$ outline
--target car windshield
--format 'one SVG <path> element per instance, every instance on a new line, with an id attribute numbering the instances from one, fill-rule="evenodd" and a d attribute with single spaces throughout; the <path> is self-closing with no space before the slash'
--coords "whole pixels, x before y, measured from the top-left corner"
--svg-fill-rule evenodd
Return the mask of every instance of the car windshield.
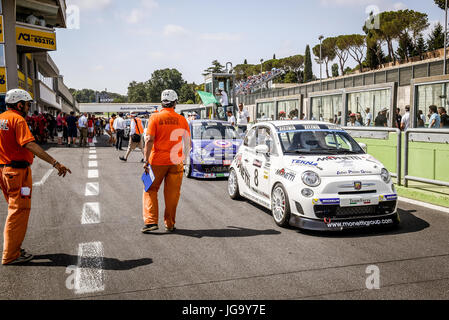
<path id="1" fill-rule="evenodd" d="M 192 138 L 198 140 L 210 140 L 231 139 L 238 139 L 238 134 L 234 127 L 230 125 L 218 123 L 193 123 Z"/>
<path id="2" fill-rule="evenodd" d="M 291 154 L 328 154 L 332 155 L 345 154 L 363 154 L 365 153 L 355 140 L 345 131 L 317 130 L 312 130 L 308 131 L 302 130 L 279 133 L 279 138 L 281 142 L 284 153 Z"/>

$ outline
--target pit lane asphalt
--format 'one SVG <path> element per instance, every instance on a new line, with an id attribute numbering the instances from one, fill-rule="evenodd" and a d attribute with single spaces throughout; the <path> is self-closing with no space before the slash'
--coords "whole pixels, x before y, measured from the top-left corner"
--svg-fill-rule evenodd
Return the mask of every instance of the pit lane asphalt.
<path id="1" fill-rule="evenodd" d="M 36 255 L 36 259 L 24 266 L 0 266 L 0 299 L 261 299 L 449 299 L 449 218 L 448 214 L 400 202 L 401 225 L 399 229 L 349 232 L 338 234 L 303 232 L 296 229 L 283 229 L 276 226 L 268 211 L 247 201 L 233 201 L 227 196 L 227 180 L 184 180 L 177 218 L 177 233 L 167 234 L 163 227 L 163 194 L 160 192 L 160 230 L 148 235 L 141 234 L 142 218 L 141 157 L 136 151 L 125 164 L 117 158 L 122 154 L 110 147 L 106 147 L 103 138 L 97 145 L 98 179 L 87 179 L 89 148 L 49 148 L 50 154 L 70 168 L 73 174 L 62 180 L 54 171 L 44 185 L 33 189 L 32 210 L 27 234 L 23 247 Z M 79 243 L 101 242 L 103 246 L 103 290 L 91 293 L 79 294 L 65 286 L 68 278 L 67 267 L 77 264 Z M 99 202 L 101 220 L 99 224 L 86 225 L 80 224 L 84 202 Z M 366 267 L 376 265 L 380 271 L 380 290 L 366 289 Z M 37 159 L 32 169 L 34 182 L 38 182 L 51 167 Z M 99 181 L 99 196 L 85 196 L 86 182 Z M 7 210 L 7 204 L 3 199 L 0 203 L 0 227 L 3 231 Z"/>

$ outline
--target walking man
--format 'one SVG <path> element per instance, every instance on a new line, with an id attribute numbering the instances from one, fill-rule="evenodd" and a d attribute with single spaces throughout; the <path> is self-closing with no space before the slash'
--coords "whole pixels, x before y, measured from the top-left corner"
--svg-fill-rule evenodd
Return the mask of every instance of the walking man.
<path id="1" fill-rule="evenodd" d="M 15 89 L 7 92 L 5 100 L 8 110 L 0 115 L 0 185 L 8 205 L 8 214 L 5 225 L 4 234 L 4 244 L 2 260 L 2 265 L 8 265 L 24 263 L 33 259 L 33 255 L 20 248 L 25 238 L 31 208 L 32 186 L 32 177 L 31 166 L 35 155 L 53 166 L 58 172 L 59 176 L 65 176 L 70 170 L 55 160 L 37 144 L 26 123 L 25 119 L 33 99 L 25 90 Z"/>
<path id="2" fill-rule="evenodd" d="M 119 159 L 126 162 L 131 152 L 137 148 L 141 150 L 143 157 L 144 157 L 144 143 L 143 134 L 144 130 L 141 119 L 136 117 L 135 116 L 135 115 L 131 113 L 131 119 L 129 140 L 128 149 L 126 154 L 125 157 L 120 157 Z M 144 158 L 140 161 L 144 163 Z"/>
<path id="3" fill-rule="evenodd" d="M 177 206 L 179 201 L 183 176 L 184 159 L 190 152 L 190 130 L 186 119 L 175 112 L 175 108 L 178 101 L 178 96 L 176 92 L 172 90 L 164 90 L 161 97 L 163 110 L 153 115 L 150 120 L 145 143 L 145 164 L 144 168 L 148 173 L 148 165 L 151 165 L 155 178 L 151 187 L 148 191 L 143 193 L 143 216 L 145 225 L 141 232 L 147 233 L 158 229 L 158 216 L 159 212 L 158 203 L 158 192 L 163 180 L 164 183 L 165 215 L 164 213 L 165 229 L 172 233 L 175 229 L 175 222 Z"/>
<path id="4" fill-rule="evenodd" d="M 80 133 L 80 141 L 79 146 L 82 147 L 87 147 L 88 126 L 88 122 L 87 113 L 85 113 L 79 118 L 78 122 L 78 126 Z"/>
<path id="5" fill-rule="evenodd" d="M 113 127 L 116 133 L 116 150 L 119 151 L 123 151 L 122 146 L 123 139 L 124 137 L 125 121 L 123 118 L 123 113 L 119 113 L 119 115 L 114 121 Z"/>

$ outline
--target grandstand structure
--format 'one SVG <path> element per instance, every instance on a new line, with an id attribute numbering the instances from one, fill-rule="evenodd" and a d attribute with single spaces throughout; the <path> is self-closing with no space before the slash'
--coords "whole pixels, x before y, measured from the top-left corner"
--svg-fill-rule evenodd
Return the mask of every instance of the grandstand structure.
<path id="1" fill-rule="evenodd" d="M 246 94 L 240 93 L 236 95 L 237 103 L 242 103 L 248 108 L 252 121 L 265 117 L 273 119 L 280 119 L 279 114 L 283 111 L 288 115 L 292 110 L 296 110 L 299 115 L 304 114 L 306 119 L 321 119 L 328 121 L 335 118 L 338 114 L 347 115 L 349 111 L 363 113 L 367 107 L 375 117 L 382 108 L 389 108 L 389 126 L 394 127 L 394 121 L 393 116 L 396 108 L 400 108 L 402 115 L 407 104 L 411 106 L 412 127 L 417 127 L 417 117 L 420 111 L 426 116 L 430 105 L 442 106 L 449 110 L 449 66 L 444 73 L 444 59 L 440 57 L 422 61 L 406 63 L 377 70 L 337 77 L 298 85 L 286 88 L 277 88 Z M 342 124 L 346 125 L 347 117 L 342 116 Z"/>
<path id="2" fill-rule="evenodd" d="M 286 72 L 282 69 L 278 69 L 274 68 L 270 71 L 261 73 L 261 74 L 251 76 L 246 79 L 241 81 L 235 85 L 235 91 L 237 95 L 243 95 L 253 93 L 259 89 L 266 87 L 270 87 L 267 84 L 274 80 Z"/>

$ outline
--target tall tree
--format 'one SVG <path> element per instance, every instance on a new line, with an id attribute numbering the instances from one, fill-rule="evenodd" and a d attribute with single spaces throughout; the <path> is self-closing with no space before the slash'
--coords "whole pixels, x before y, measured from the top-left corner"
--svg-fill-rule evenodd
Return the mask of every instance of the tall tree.
<path id="1" fill-rule="evenodd" d="M 407 32 L 403 33 L 399 39 L 399 45 L 397 51 L 397 55 L 403 60 L 409 61 L 409 57 L 413 56 L 415 51 L 415 47 L 411 38 Z"/>
<path id="2" fill-rule="evenodd" d="M 338 57 L 340 68 L 341 74 L 344 75 L 345 71 L 345 65 L 349 57 L 349 45 L 344 36 L 340 36 L 336 37 L 336 45 L 335 50 L 337 58 Z"/>
<path id="3" fill-rule="evenodd" d="M 195 83 L 191 84 L 187 83 L 184 83 L 180 89 L 179 92 L 179 102 L 182 104 L 194 104 L 195 98 L 195 91 L 196 85 Z"/>
<path id="4" fill-rule="evenodd" d="M 244 61 L 245 66 L 246 65 L 248 64 L 247 59 L 244 60 Z"/>
<path id="5" fill-rule="evenodd" d="M 185 83 L 180 72 L 175 69 L 170 69 L 166 68 L 168 69 L 157 70 L 152 74 L 151 78 L 148 82 L 148 97 L 151 102 L 160 102 L 161 92 L 167 89 L 171 89 L 175 91 L 179 94 L 179 91 Z"/>
<path id="6" fill-rule="evenodd" d="M 160 100 L 161 99 L 157 100 L 151 101 L 148 96 L 148 83 L 134 81 L 129 84 L 128 89 L 128 99 L 129 103 L 139 103 L 152 102 L 156 102 Z"/>
<path id="7" fill-rule="evenodd" d="M 430 51 L 432 51 L 440 49 L 444 47 L 444 35 L 443 26 L 439 23 L 437 23 L 429 36 L 427 43 L 428 49 Z"/>
<path id="8" fill-rule="evenodd" d="M 417 55 L 421 57 L 420 58 L 422 61 L 424 58 L 424 53 L 428 50 L 427 45 L 422 34 L 418 37 L 416 48 L 415 46 L 415 54 L 413 55 Z"/>
<path id="9" fill-rule="evenodd" d="M 273 60 L 276 60 L 276 54 L 273 54 Z"/>
<path id="10" fill-rule="evenodd" d="M 363 70 L 363 62 L 365 58 L 366 52 L 366 36 L 358 34 L 354 34 L 350 35 L 344 36 L 341 37 L 342 41 L 346 42 L 346 47 L 347 45 L 349 55 L 356 61 L 358 62 L 360 71 L 361 73 Z"/>
<path id="11" fill-rule="evenodd" d="M 434 0 L 435 3 L 440 9 L 445 10 L 445 0 Z"/>
<path id="12" fill-rule="evenodd" d="M 203 76 L 205 76 L 212 73 L 223 73 L 225 69 L 225 68 L 218 60 L 214 60 L 213 62 L 212 60 L 212 66 L 205 70 L 204 71 Z"/>
<path id="13" fill-rule="evenodd" d="M 381 46 L 378 41 L 375 40 L 377 39 L 372 39 L 368 37 L 367 38 L 367 50 L 366 65 L 372 70 L 377 69 L 377 67 L 385 62 L 385 57 Z"/>
<path id="14" fill-rule="evenodd" d="M 336 39 L 334 38 L 327 38 L 322 41 L 321 47 L 321 51 L 322 59 L 325 65 L 326 73 L 328 79 L 329 77 L 329 63 L 335 59 L 336 57 L 335 46 L 336 48 Z M 319 61 L 320 53 L 320 45 L 318 44 L 312 49 L 314 54 L 317 58 L 318 62 Z"/>
<path id="15" fill-rule="evenodd" d="M 305 53 L 304 68 L 304 83 L 309 82 L 313 80 L 313 76 L 312 63 L 310 47 L 308 44 L 306 47 Z"/>

